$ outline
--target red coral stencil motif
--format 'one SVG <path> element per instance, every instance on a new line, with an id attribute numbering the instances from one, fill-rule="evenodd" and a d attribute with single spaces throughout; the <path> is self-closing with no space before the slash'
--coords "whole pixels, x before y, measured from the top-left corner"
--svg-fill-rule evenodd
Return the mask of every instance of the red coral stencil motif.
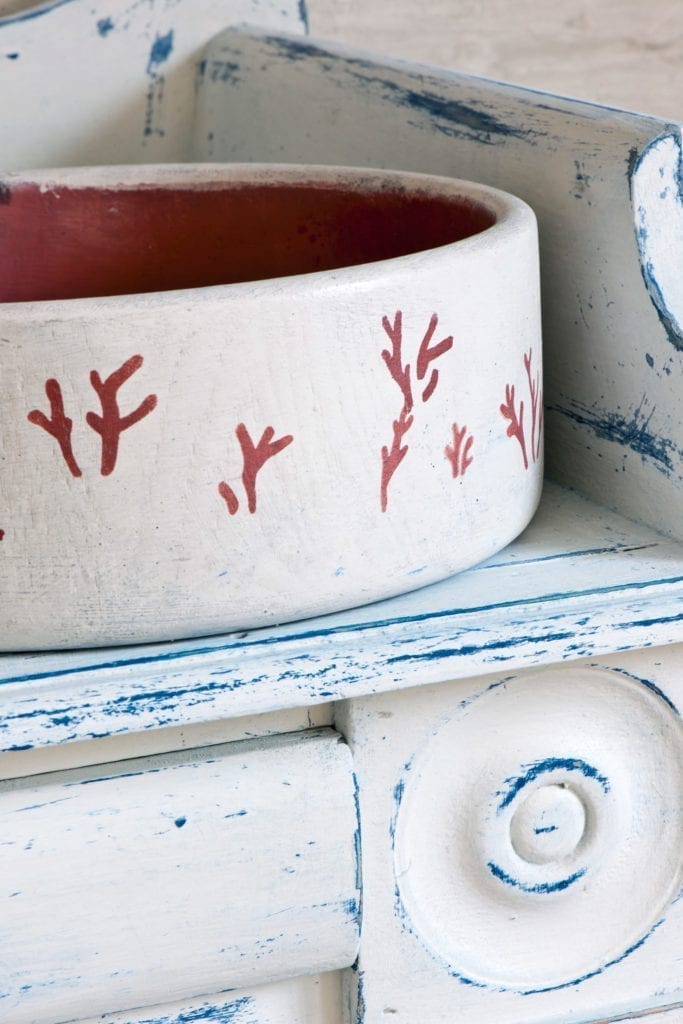
<path id="1" fill-rule="evenodd" d="M 147 396 L 134 412 L 120 416 L 117 393 L 120 388 L 143 364 L 143 356 L 134 355 L 103 381 L 97 371 L 91 371 L 90 381 L 100 400 L 102 411 L 101 415 L 91 412 L 86 415 L 86 423 L 102 438 L 101 475 L 106 476 L 112 473 L 116 466 L 120 435 L 150 413 L 157 406 L 157 396 L 153 394 Z M 50 417 L 36 408 L 27 414 L 29 422 L 43 429 L 57 441 L 64 460 L 72 476 L 80 477 L 82 473 L 74 455 L 71 438 L 73 426 L 73 420 L 65 414 L 61 385 L 56 379 L 51 378 L 45 382 L 45 391 L 50 404 Z"/>
<path id="2" fill-rule="evenodd" d="M 58 381 L 51 378 L 46 381 L 45 386 L 46 395 L 50 403 L 50 417 L 36 408 L 27 414 L 29 422 L 43 429 L 57 441 L 63 457 L 69 470 L 74 477 L 80 477 L 82 474 L 74 455 L 71 440 L 73 421 L 65 413 L 61 387 Z"/>
<path id="3" fill-rule="evenodd" d="M 453 478 L 463 477 L 473 461 L 473 457 L 470 453 L 474 442 L 473 436 L 467 432 L 467 426 L 460 428 L 457 423 L 452 423 L 452 430 L 453 442 L 445 447 L 445 454 L 451 464 Z"/>
<path id="4" fill-rule="evenodd" d="M 383 512 L 387 509 L 389 483 L 408 451 L 408 445 L 403 442 L 414 421 L 412 411 L 414 405 L 410 363 L 403 364 L 403 352 L 402 311 L 395 312 L 393 324 L 386 315 L 382 319 L 382 326 L 391 343 L 391 349 L 384 349 L 381 354 L 391 376 L 401 391 L 404 402 L 398 417 L 394 420 L 391 447 L 384 445 L 381 450 L 382 469 L 380 487 L 380 505 Z M 429 346 L 438 325 L 438 315 L 433 313 L 419 348 L 416 363 L 417 381 L 424 381 L 431 363 L 451 349 L 453 344 L 453 336 L 448 336 L 435 345 Z M 438 383 L 438 370 L 433 368 L 421 395 L 422 403 L 428 402 Z"/>
<path id="5" fill-rule="evenodd" d="M 530 460 L 534 463 L 540 459 L 543 431 L 543 398 L 540 371 L 532 372 L 533 348 L 523 355 L 523 360 L 526 374 L 530 405 L 530 424 L 527 432 L 524 413 L 525 409 L 524 400 L 520 399 L 518 408 L 515 403 L 515 384 L 506 384 L 505 401 L 500 406 L 501 415 L 509 421 L 506 433 L 508 437 L 514 437 L 519 444 L 525 469 L 529 468 Z"/>
<path id="6" fill-rule="evenodd" d="M 263 432 L 259 441 L 255 445 L 244 423 L 239 423 L 236 429 L 236 435 L 241 448 L 243 463 L 242 482 L 247 499 L 249 513 L 254 514 L 257 508 L 256 478 L 259 472 L 268 460 L 278 454 L 293 441 L 293 435 L 285 435 L 277 440 L 273 440 L 275 432 L 272 426 L 267 427 Z M 218 486 L 218 492 L 224 500 L 230 515 L 236 514 L 239 509 L 239 499 L 230 485 L 223 481 Z"/>
<path id="7" fill-rule="evenodd" d="M 91 371 L 90 381 L 100 400 L 102 411 L 101 415 L 91 412 L 86 414 L 86 421 L 91 428 L 101 436 L 102 442 L 101 465 L 101 475 L 106 476 L 112 473 L 116 465 L 120 435 L 153 411 L 157 404 L 157 396 L 153 394 L 147 395 L 137 408 L 125 416 L 121 416 L 118 404 L 118 392 L 121 387 L 143 364 L 143 356 L 134 355 L 103 381 L 97 371 Z"/>

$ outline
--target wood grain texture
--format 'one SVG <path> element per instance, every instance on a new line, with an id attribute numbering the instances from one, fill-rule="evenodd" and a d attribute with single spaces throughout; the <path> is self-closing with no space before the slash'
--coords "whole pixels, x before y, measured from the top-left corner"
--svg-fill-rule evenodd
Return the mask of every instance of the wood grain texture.
<path id="1" fill-rule="evenodd" d="M 355 784 L 349 752 L 335 732 L 322 730 L 62 773 L 0 785 L 0 877 L 1 1019 L 17 1024 L 48 1024 L 347 966 L 356 956 L 359 924 L 359 864 L 357 858 Z"/>
<path id="2" fill-rule="evenodd" d="M 133 1011 L 95 1017 L 80 1024 L 344 1024 L 341 988 L 341 972 L 330 972 L 324 974 L 302 977 L 245 989 L 237 989 L 225 994 L 203 999 L 143 1008 Z"/>
<path id="3" fill-rule="evenodd" d="M 416 686 L 495 671 L 576 659 L 624 649 L 680 642 L 683 617 L 683 547 L 554 485 L 547 485 L 541 509 L 528 531 L 502 554 L 475 569 L 401 598 L 290 626 L 209 640 L 114 650 L 0 657 L 0 749 L 8 754 L 72 742 L 202 722 Z"/>

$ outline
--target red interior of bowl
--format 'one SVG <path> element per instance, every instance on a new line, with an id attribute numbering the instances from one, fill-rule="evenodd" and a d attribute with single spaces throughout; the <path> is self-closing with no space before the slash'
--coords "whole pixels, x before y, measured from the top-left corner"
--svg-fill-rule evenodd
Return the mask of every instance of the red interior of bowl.
<path id="1" fill-rule="evenodd" d="M 275 184 L 245 183 L 163 187 L 147 185 L 115 189 L 53 186 L 43 190 L 35 183 L 20 183 L 0 194 L 0 301 L 9 302 L 126 294 L 241 282 L 326 270 L 405 255 L 460 240 L 490 227 L 496 218 L 484 206 L 461 199 L 395 189 L 374 190 L 303 182 Z"/>

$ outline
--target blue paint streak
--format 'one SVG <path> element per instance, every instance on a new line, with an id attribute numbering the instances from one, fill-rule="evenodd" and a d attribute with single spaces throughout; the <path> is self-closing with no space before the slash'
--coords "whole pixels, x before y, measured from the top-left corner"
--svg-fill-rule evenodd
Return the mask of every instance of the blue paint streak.
<path id="1" fill-rule="evenodd" d="M 157 35 L 152 45 L 150 52 L 147 69 L 148 74 L 154 74 L 157 70 L 159 66 L 167 61 L 172 53 L 174 41 L 174 31 L 170 30 L 166 35 L 162 36 Z"/>
<path id="2" fill-rule="evenodd" d="M 666 301 L 656 277 L 656 273 L 647 252 L 647 233 L 642 227 L 636 229 L 636 236 L 640 258 L 640 269 L 648 294 L 671 344 L 678 350 L 683 350 L 683 335 L 679 324 L 674 314 L 668 309 Z M 632 149 L 628 161 L 629 186 L 632 200 L 634 177 L 638 172 L 642 161 L 648 154 L 652 146 L 671 136 L 667 133 L 648 143 L 641 154 Z M 683 157 L 677 130 L 672 137 L 678 152 L 678 160 L 674 176 L 674 181 L 676 185 L 679 205 L 683 205 L 683 175 L 681 170 Z M 643 211 L 639 208 L 638 213 L 642 216 Z"/>
<path id="3" fill-rule="evenodd" d="M 535 145 L 537 136 L 545 136 L 546 132 L 530 129 L 525 125 L 512 125 L 500 119 L 491 111 L 428 90 L 426 77 L 422 75 L 420 88 L 412 88 L 387 77 L 382 77 L 377 73 L 391 74 L 391 69 L 378 67 L 375 62 L 362 58 L 337 55 L 305 40 L 270 35 L 264 40 L 283 58 L 290 61 L 318 61 L 321 71 L 330 74 L 336 63 L 345 77 L 355 79 L 366 100 L 374 97 L 427 118 L 433 130 L 449 137 L 473 139 L 484 145 L 501 144 L 512 138 Z M 442 82 L 432 80 L 438 89 Z M 411 75 L 407 81 L 415 81 Z"/>
<path id="4" fill-rule="evenodd" d="M 354 847 L 355 869 L 355 886 L 358 892 L 359 898 L 359 915 L 362 911 L 362 895 L 363 891 L 362 882 L 362 845 L 361 822 L 360 795 L 357 773 L 352 772 L 353 788 L 353 795 L 356 818 L 356 826 L 353 839 Z"/>
<path id="5" fill-rule="evenodd" d="M 245 816 L 248 813 L 246 809 L 241 809 L 241 810 L 224 815 L 224 819 L 228 819 Z"/>
<path id="6" fill-rule="evenodd" d="M 542 988 L 521 991 L 521 995 L 534 995 L 576 986 L 603 973 L 609 968 L 623 961 L 634 952 L 639 949 L 665 920 L 661 919 L 641 938 L 616 958 L 606 963 L 602 966 L 593 971 L 571 981 L 556 985 Z"/>
<path id="7" fill-rule="evenodd" d="M 534 829 L 535 834 L 539 835 L 542 834 L 553 833 L 551 832 L 557 831 L 558 827 L 557 825 L 549 825 L 551 826 L 539 827 Z"/>
<path id="8" fill-rule="evenodd" d="M 679 460 L 682 453 L 672 440 L 655 434 L 648 428 L 655 410 L 654 407 L 647 416 L 643 411 L 644 399 L 629 418 L 618 412 L 613 412 L 591 408 L 576 400 L 571 400 L 570 407 L 558 405 L 549 406 L 547 411 L 558 413 L 570 419 L 579 425 L 588 427 L 598 437 L 629 449 L 640 456 L 643 460 L 650 460 L 657 469 L 668 477 L 674 469 L 674 457 Z"/>
<path id="9" fill-rule="evenodd" d="M 14 61 L 19 59 L 21 53 L 17 52 L 11 52 L 13 53 L 9 53 L 5 54 L 6 59 Z"/>
<path id="10" fill-rule="evenodd" d="M 525 884 L 509 875 L 501 868 L 493 862 L 488 862 L 487 866 L 492 874 L 498 879 L 504 883 L 527 893 L 534 894 L 550 894 L 565 890 L 586 873 L 585 868 L 556 882 L 551 883 Z"/>
<path id="11" fill-rule="evenodd" d="M 621 668 L 610 666 L 611 671 L 617 672 L 627 678 L 644 686 L 656 695 L 660 699 L 680 718 L 680 712 L 678 708 L 663 690 L 650 680 L 635 675 Z M 677 620 L 683 617 L 679 616 Z"/>
<path id="12" fill-rule="evenodd" d="M 610 787 L 607 778 L 600 774 L 593 766 L 582 760 L 573 758 L 550 758 L 531 763 L 527 768 L 525 774 L 518 777 L 507 780 L 509 787 L 498 807 L 498 814 L 509 805 L 523 788 L 545 774 L 557 771 L 577 771 L 585 777 L 593 780 L 599 783 L 605 793 L 609 793 Z"/>
<path id="13" fill-rule="evenodd" d="M 305 33 L 308 34 L 310 29 L 308 12 L 306 0 L 298 0 L 298 10 L 299 18 L 304 28 Z"/>
<path id="14" fill-rule="evenodd" d="M 151 1017 L 140 1020 L 137 1024 L 241 1024 L 251 1024 L 252 1018 L 250 1014 L 248 1022 L 244 1014 L 254 1001 L 252 996 L 243 996 L 228 1003 L 216 1004 L 206 1004 L 195 1009 L 185 1010 L 177 1014 Z"/>
<path id="15" fill-rule="evenodd" d="M 334 627 L 320 628 L 289 633 L 283 636 L 267 636 L 244 643 L 235 641 L 144 655 L 131 656 L 83 665 L 66 667 L 0 678 L 0 685 L 6 683 L 29 682 L 144 665 L 162 665 L 180 660 L 195 658 L 202 655 L 224 655 L 228 652 L 238 654 L 286 643 L 360 633 L 369 629 L 378 630 L 406 624 L 421 624 L 464 615 L 469 616 L 496 610 L 551 603 L 569 598 L 608 595 L 638 591 L 652 587 L 683 583 L 683 575 L 679 575 L 602 587 L 597 586 L 571 592 L 558 592 L 532 597 L 463 608 L 459 607 L 404 616 L 398 616 L 367 622 L 363 621 Z M 253 678 L 245 681 L 239 680 L 226 684 L 209 683 L 198 687 L 180 687 L 176 690 L 160 690 L 117 698 L 112 705 L 149 699 L 159 701 L 216 689 L 229 691 L 260 680 Z M 16 715 L 16 719 L 27 719 L 60 713 L 41 710 Z M 479 648 L 451 648 L 450 654 L 468 653 Z M 678 621 L 677 616 L 652 619 L 652 623 Z M 85 704 L 67 708 L 66 711 L 81 711 L 90 705 Z M 270 678 L 264 674 L 261 678 L 270 683 Z M 558 634 L 558 638 L 564 638 L 565 634 Z"/>

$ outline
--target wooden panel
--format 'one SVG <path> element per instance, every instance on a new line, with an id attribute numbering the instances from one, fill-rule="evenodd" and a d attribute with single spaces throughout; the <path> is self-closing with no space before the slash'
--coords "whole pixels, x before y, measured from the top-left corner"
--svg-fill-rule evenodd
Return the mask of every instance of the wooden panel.
<path id="1" fill-rule="evenodd" d="M 418 1021 L 422 1024 L 516 1024 L 605 1021 L 679 1004 L 683 996 L 683 725 L 676 708 L 683 706 L 682 651 L 671 649 L 608 656 L 598 660 L 372 696 L 337 706 L 336 720 L 351 744 L 359 777 L 363 851 L 363 936 L 357 974 L 349 979 L 356 991 L 359 1021 Z"/>
<path id="2" fill-rule="evenodd" d="M 254 988 L 234 990 L 227 994 L 186 1002 L 154 1006 L 90 1019 L 81 1024 L 343 1024 L 347 1024 L 343 1012 L 341 986 L 341 972 L 330 972 L 325 974 L 303 977 L 259 986 Z"/>
<path id="3" fill-rule="evenodd" d="M 323 731 L 286 736 L 52 775 L 0 785 L 0 960 L 0 1014 L 13 1024 L 46 1024 L 350 965 L 358 943 L 359 902 L 354 779 L 349 751 L 334 731 Z"/>
<path id="4" fill-rule="evenodd" d="M 178 160 L 189 159 L 198 56 L 201 46 L 223 27 L 246 22 L 295 32 L 304 30 L 306 10 L 298 0 L 156 0 L 140 3 L 123 0 L 98 0 L 85 6 L 80 0 L 11 3 L 14 14 L 0 20 L 0 93 L 13 99 L 0 110 L 0 137 L 3 169 Z"/>
<path id="5" fill-rule="evenodd" d="M 4 712 L 0 720 L 0 750 L 7 751 L 4 773 L 13 774 L 12 757 L 37 746 L 55 746 L 93 737 L 137 732 L 315 703 L 497 671 L 597 655 L 614 650 L 677 642 L 683 639 L 683 546 L 550 484 L 531 528 L 504 552 L 476 568 L 434 586 L 395 599 L 293 625 L 210 639 L 106 651 L 95 650 L 0 657 L 0 693 Z"/>

